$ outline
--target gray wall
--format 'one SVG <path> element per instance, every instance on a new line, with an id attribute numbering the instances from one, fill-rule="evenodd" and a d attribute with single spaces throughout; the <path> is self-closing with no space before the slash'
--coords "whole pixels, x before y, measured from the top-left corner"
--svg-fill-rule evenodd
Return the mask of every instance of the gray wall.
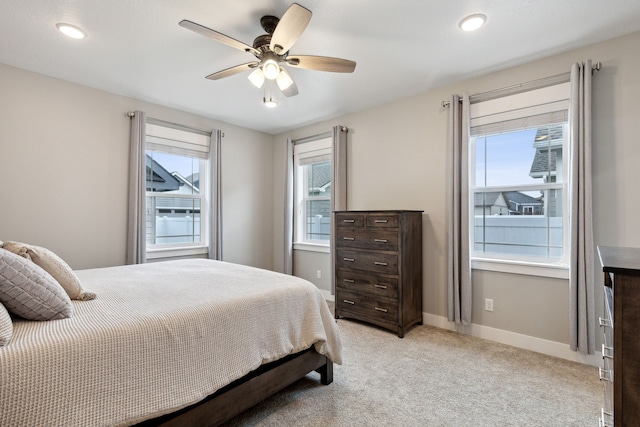
<path id="1" fill-rule="evenodd" d="M 0 64 L 0 215 L 0 240 L 17 240 L 47 247 L 60 255 L 75 269 L 120 265 L 125 261 L 129 120 L 125 115 L 126 111 L 143 110 L 151 117 L 205 129 L 221 129 L 225 134 L 222 147 L 223 223 L 223 251 L 225 260 L 265 268 L 272 268 L 273 224 L 272 178 L 273 136 L 206 118 L 112 94 Z"/>
<path id="2" fill-rule="evenodd" d="M 274 267 L 282 268 L 282 203 L 284 144 L 287 137 L 295 139 L 325 131 L 337 123 L 349 127 L 348 158 L 348 209 L 416 209 L 425 211 L 423 228 L 424 278 L 423 310 L 427 315 L 446 318 L 445 249 L 445 151 L 447 111 L 440 103 L 454 93 L 479 93 L 570 71 L 572 63 L 589 59 L 603 62 L 603 69 L 594 76 L 593 91 L 593 166 L 595 243 L 603 245 L 640 246 L 640 198 L 635 187 L 640 180 L 640 148 L 637 123 L 640 118 L 640 86 L 638 82 L 640 33 L 630 35 L 447 86 L 392 103 L 299 129 L 276 136 L 277 150 L 274 156 L 274 219 Z M 473 324 L 561 343 L 568 343 L 568 280 L 563 280 L 485 271 L 474 271 Z M 484 312 L 484 297 L 494 299 L 494 312 Z M 602 281 L 602 275 L 596 258 L 595 272 L 598 286 Z M 597 291 L 597 316 L 601 313 L 602 295 Z M 313 262 L 306 258 L 307 269 L 313 269 Z M 326 254 L 318 254 L 318 265 Z"/>

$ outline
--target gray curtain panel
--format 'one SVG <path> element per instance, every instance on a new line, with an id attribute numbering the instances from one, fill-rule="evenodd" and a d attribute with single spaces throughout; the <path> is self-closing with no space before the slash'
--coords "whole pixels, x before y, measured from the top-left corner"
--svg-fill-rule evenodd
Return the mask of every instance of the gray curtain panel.
<path id="1" fill-rule="evenodd" d="M 467 325 L 471 323 L 472 308 L 472 297 L 471 274 L 469 251 L 469 226 L 468 179 L 469 109 L 469 96 L 465 94 L 461 103 L 459 95 L 452 95 L 450 102 L 448 122 L 447 163 L 446 211 L 447 227 L 447 284 L 448 306 L 448 320 L 457 323 Z"/>
<path id="2" fill-rule="evenodd" d="M 333 130 L 332 155 L 332 182 L 331 211 L 347 210 L 347 137 L 348 129 L 343 126 L 335 126 Z M 335 273 L 334 258 L 335 244 L 334 227 L 332 226 L 330 230 L 330 267 L 332 272 L 331 279 L 331 295 L 335 294 Z"/>
<path id="3" fill-rule="evenodd" d="M 284 240 L 283 269 L 283 273 L 293 275 L 293 238 L 294 198 L 294 160 L 293 156 L 294 148 L 294 144 L 292 139 L 287 139 L 285 153 L 286 157 L 285 164 L 286 171 L 285 180 L 284 203 L 284 232 L 283 230 Z"/>
<path id="4" fill-rule="evenodd" d="M 209 198 L 210 202 L 209 211 L 209 231 L 208 235 L 209 245 L 208 255 L 209 259 L 222 260 L 222 194 L 221 171 L 221 156 L 222 134 L 221 130 L 213 130 L 211 136 L 208 161 L 210 166 L 209 183 Z"/>
<path id="5" fill-rule="evenodd" d="M 594 249 L 592 220 L 591 143 L 591 82 L 592 64 L 590 59 L 583 64 L 576 63 L 571 68 L 570 124 L 571 152 L 571 184 L 570 293 L 570 348 L 583 354 L 594 354 L 595 350 L 594 270 Z"/>
<path id="6" fill-rule="evenodd" d="M 130 117 L 131 122 L 130 135 L 129 176 L 128 201 L 128 222 L 127 233 L 126 264 L 139 264 L 146 262 L 146 232 L 145 225 L 146 199 L 145 195 L 146 189 L 146 171 L 145 150 L 146 128 L 146 114 L 141 111 L 135 111 Z"/>

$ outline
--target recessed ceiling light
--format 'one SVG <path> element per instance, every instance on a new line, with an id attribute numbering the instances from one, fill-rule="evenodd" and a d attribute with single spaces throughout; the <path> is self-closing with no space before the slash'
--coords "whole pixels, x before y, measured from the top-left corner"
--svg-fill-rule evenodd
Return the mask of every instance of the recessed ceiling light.
<path id="1" fill-rule="evenodd" d="M 82 39 L 86 37 L 87 33 L 79 27 L 69 24 L 63 23 L 59 23 L 55 25 L 61 32 L 69 37 L 76 39 Z"/>
<path id="2" fill-rule="evenodd" d="M 475 14 L 466 17 L 459 23 L 459 27 L 464 31 L 472 31 L 477 29 L 482 26 L 485 22 L 487 18 L 484 14 Z"/>

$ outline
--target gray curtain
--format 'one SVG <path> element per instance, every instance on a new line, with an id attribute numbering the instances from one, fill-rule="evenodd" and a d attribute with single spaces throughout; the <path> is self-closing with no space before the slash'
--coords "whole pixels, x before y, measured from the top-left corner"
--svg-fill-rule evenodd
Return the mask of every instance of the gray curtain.
<path id="1" fill-rule="evenodd" d="M 446 212 L 447 224 L 447 283 L 448 305 L 448 320 L 467 325 L 471 323 L 472 288 L 471 283 L 471 272 L 469 252 L 469 192 L 468 181 L 469 109 L 469 98 L 466 93 L 460 103 L 460 96 L 456 95 L 451 96 L 448 123 L 447 162 Z"/>
<path id="2" fill-rule="evenodd" d="M 293 275 L 293 249 L 294 193 L 294 165 L 293 150 L 294 144 L 291 139 L 287 139 L 285 153 L 286 157 L 285 164 L 285 175 L 284 204 L 284 246 L 283 273 Z"/>
<path id="3" fill-rule="evenodd" d="M 347 210 L 347 137 L 348 129 L 343 126 L 335 126 L 333 130 L 332 155 L 332 180 L 331 211 Z M 335 244 L 334 227 L 332 226 L 330 230 L 330 267 L 332 272 L 331 279 L 332 277 L 331 295 L 335 294 L 335 287 L 334 258 Z"/>
<path id="4" fill-rule="evenodd" d="M 129 114 L 131 122 L 130 135 L 129 176 L 128 201 L 128 222 L 127 233 L 126 264 L 139 264 L 146 262 L 146 199 L 145 195 L 146 189 L 146 169 L 145 150 L 146 128 L 146 113 L 139 111 Z"/>
<path id="5" fill-rule="evenodd" d="M 208 255 L 209 259 L 222 260 L 222 197 L 221 192 L 222 188 L 221 179 L 221 155 L 222 133 L 220 130 L 214 130 L 211 136 L 208 161 L 210 166 L 209 187 L 210 191 L 209 222 L 209 246 Z"/>
<path id="6" fill-rule="evenodd" d="M 571 71 L 570 123 L 571 153 L 571 226 L 570 251 L 571 255 L 570 266 L 570 348 L 583 354 L 593 354 L 595 350 L 594 272 L 594 251 L 592 217 L 591 149 L 591 81 L 592 65 L 590 60 L 583 64 L 573 64 Z"/>

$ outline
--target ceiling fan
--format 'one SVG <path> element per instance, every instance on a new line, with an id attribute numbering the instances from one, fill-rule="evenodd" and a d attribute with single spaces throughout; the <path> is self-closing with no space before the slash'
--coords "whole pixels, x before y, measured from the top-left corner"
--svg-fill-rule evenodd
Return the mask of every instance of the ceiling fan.
<path id="1" fill-rule="evenodd" d="M 231 76 L 249 70 L 253 70 L 248 78 L 256 87 L 261 88 L 266 79 L 275 80 L 278 86 L 285 96 L 289 97 L 299 94 L 296 84 L 284 65 L 299 68 L 331 72 L 350 73 L 354 71 L 356 65 L 354 61 L 339 58 L 307 55 L 290 55 L 289 50 L 305 30 L 312 16 L 312 12 L 294 2 L 280 19 L 272 15 L 263 16 L 260 20 L 260 24 L 267 34 L 260 35 L 254 39 L 253 47 L 221 33 L 188 20 L 179 21 L 180 26 L 207 37 L 252 54 L 257 58 L 257 60 L 225 69 L 206 76 L 207 79 L 216 80 Z"/>

